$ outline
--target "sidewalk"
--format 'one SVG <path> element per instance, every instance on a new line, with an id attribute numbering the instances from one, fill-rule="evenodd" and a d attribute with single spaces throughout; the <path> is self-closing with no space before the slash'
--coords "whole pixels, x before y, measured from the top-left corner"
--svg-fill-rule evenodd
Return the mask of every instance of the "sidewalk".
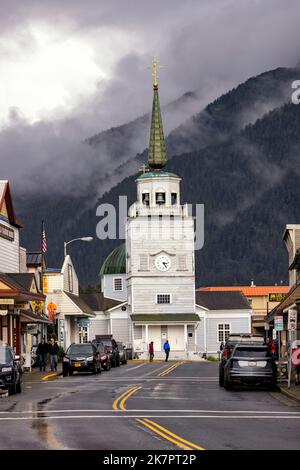
<path id="1" fill-rule="evenodd" d="M 300 385 L 291 385 L 290 389 L 288 389 L 287 384 L 283 385 L 279 385 L 279 388 L 282 393 L 288 397 L 296 401 L 300 404 Z"/>
<path id="2" fill-rule="evenodd" d="M 48 366 L 47 370 L 45 372 L 43 371 L 41 372 L 38 367 L 36 367 L 32 368 L 31 372 L 27 371 L 24 371 L 22 376 L 23 382 L 23 383 L 30 382 L 37 382 L 56 379 L 58 376 L 62 374 L 62 363 L 59 363 L 57 367 L 57 371 L 53 372 L 52 372 Z"/>

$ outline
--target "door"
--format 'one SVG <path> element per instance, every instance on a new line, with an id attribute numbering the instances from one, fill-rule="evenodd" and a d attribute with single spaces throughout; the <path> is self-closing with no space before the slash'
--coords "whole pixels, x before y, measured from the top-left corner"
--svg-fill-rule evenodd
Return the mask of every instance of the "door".
<path id="1" fill-rule="evenodd" d="M 182 325 L 168 325 L 167 339 L 168 339 L 170 346 L 170 350 L 173 351 L 181 351 L 185 350 L 184 337 L 184 326 Z"/>
<path id="2" fill-rule="evenodd" d="M 154 343 L 154 355 L 156 351 L 157 352 L 162 351 L 161 342 L 161 326 L 154 325 L 156 326 L 149 325 L 148 328 L 148 342 L 149 344 L 152 340 Z"/>

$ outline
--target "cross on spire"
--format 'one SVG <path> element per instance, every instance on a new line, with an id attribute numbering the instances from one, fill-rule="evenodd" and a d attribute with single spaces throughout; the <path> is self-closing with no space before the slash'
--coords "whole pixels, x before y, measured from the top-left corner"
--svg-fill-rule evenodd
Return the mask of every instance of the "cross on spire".
<path id="1" fill-rule="evenodd" d="M 144 164 L 140 167 L 142 168 L 139 168 L 139 171 L 142 171 L 144 175 L 145 173 L 150 171 L 148 167 Z"/>
<path id="2" fill-rule="evenodd" d="M 153 82 L 153 86 L 156 90 L 158 87 L 158 69 L 163 68 L 163 66 L 159 65 L 158 64 L 157 59 L 154 57 L 152 61 L 152 65 L 151 66 L 147 66 L 147 68 L 152 69 Z"/>

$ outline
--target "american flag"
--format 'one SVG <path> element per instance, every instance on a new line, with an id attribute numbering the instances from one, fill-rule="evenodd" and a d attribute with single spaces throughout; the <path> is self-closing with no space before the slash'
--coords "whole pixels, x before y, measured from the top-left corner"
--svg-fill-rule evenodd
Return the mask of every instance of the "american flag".
<path id="1" fill-rule="evenodd" d="M 42 223 L 42 252 L 44 255 L 47 251 L 47 243 L 46 239 L 45 226 L 43 221 Z"/>

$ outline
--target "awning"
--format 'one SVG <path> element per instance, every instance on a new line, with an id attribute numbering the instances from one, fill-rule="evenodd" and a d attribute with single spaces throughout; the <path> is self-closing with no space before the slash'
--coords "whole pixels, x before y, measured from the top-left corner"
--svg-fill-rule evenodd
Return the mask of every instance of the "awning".
<path id="1" fill-rule="evenodd" d="M 300 299 L 300 285 L 298 285 L 291 289 L 291 290 L 287 295 L 287 297 L 269 313 L 266 320 L 268 323 L 272 322 L 275 316 L 278 315 L 282 315 L 284 310 L 293 305 L 296 301 Z"/>
<path id="2" fill-rule="evenodd" d="M 20 319 L 21 323 L 38 323 L 51 324 L 52 322 L 46 318 L 35 314 L 33 312 L 24 310 L 21 310 L 20 314 L 21 318 Z"/>
<path id="3" fill-rule="evenodd" d="M 153 322 L 171 322 L 169 323 L 176 322 L 180 322 L 185 323 L 192 322 L 196 322 L 200 321 L 198 314 L 192 314 L 194 313 L 190 314 L 131 314 L 131 320 L 134 322 L 146 322 L 144 323 Z"/>

